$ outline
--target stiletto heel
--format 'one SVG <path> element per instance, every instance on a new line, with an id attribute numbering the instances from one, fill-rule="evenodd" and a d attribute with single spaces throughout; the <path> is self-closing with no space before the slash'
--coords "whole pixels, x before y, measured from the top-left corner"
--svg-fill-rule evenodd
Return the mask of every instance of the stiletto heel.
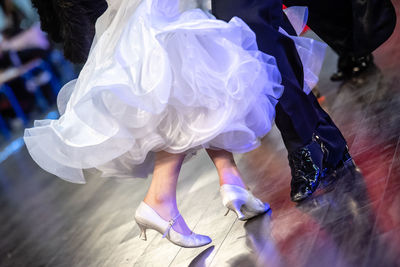
<path id="1" fill-rule="evenodd" d="M 147 241 L 146 231 L 146 227 L 138 223 L 137 223 L 141 231 L 139 237 L 141 239 L 145 241 Z"/>
<path id="2" fill-rule="evenodd" d="M 196 234 L 192 232 L 190 235 L 184 235 L 175 231 L 173 227 L 176 221 L 181 215 L 179 214 L 174 218 L 168 221 L 166 221 L 157 214 L 152 208 L 142 201 L 135 213 L 135 220 L 141 230 L 140 239 L 147 240 L 146 234 L 146 230 L 149 229 L 155 230 L 163 235 L 163 238 L 167 238 L 172 243 L 182 247 L 191 248 L 203 246 L 208 244 L 212 241 L 208 236 Z"/>
<path id="3" fill-rule="evenodd" d="M 225 214 L 223 215 L 226 216 L 229 214 L 230 210 L 228 207 L 227 210 Z"/>
<path id="4" fill-rule="evenodd" d="M 234 199 L 230 201 L 226 204 L 227 209 L 228 207 L 228 213 L 230 209 L 231 210 L 235 212 L 239 220 L 244 220 L 245 216 L 241 211 L 241 207 L 244 205 L 244 201 L 243 201 L 240 199 Z"/>
<path id="5" fill-rule="evenodd" d="M 237 216 L 239 220 L 247 220 L 264 213 L 268 211 L 270 208 L 268 203 L 263 203 L 257 198 L 249 191 L 239 186 L 233 185 L 223 184 L 220 189 L 224 206 L 228 208 L 228 212 L 224 215 L 226 216 L 231 209 Z"/>

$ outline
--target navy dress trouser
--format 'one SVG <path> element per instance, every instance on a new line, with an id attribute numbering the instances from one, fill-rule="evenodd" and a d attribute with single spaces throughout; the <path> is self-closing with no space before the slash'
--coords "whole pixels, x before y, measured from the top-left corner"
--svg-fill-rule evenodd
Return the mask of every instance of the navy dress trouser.
<path id="1" fill-rule="evenodd" d="M 278 32 L 279 27 L 283 28 L 288 34 L 295 35 L 295 31 L 282 11 L 282 0 L 212 0 L 212 12 L 219 19 L 229 21 L 232 17 L 236 16 L 242 19 L 255 33 L 257 37 L 257 42 L 259 50 L 275 57 L 277 64 L 282 76 L 282 83 L 285 89 L 283 94 L 276 107 L 276 117 L 275 121 L 284 141 L 286 147 L 289 153 L 310 143 L 314 133 L 320 136 L 325 145 L 328 149 L 329 153 L 327 161 L 330 165 L 335 166 L 340 160 L 345 149 L 346 142 L 341 133 L 329 116 L 320 106 L 315 96 L 311 93 L 308 95 L 302 91 L 304 81 L 302 65 L 293 41 L 288 37 Z"/>

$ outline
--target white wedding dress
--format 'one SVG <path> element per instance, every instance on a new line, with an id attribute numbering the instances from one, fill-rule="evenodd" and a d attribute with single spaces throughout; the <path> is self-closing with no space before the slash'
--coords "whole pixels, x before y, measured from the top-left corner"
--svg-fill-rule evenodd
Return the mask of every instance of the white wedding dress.
<path id="1" fill-rule="evenodd" d="M 280 74 L 273 57 L 258 51 L 255 35 L 241 19 L 235 17 L 228 23 L 216 19 L 208 13 L 195 9 L 179 12 L 179 0 L 108 0 L 109 7 L 96 23 L 96 33 L 88 59 L 78 78 L 65 85 L 58 96 L 58 106 L 61 116 L 58 120 L 37 120 L 33 128 L 26 129 L 24 139 L 29 152 L 34 160 L 45 170 L 71 182 L 84 183 L 83 169 L 97 168 L 107 177 L 145 177 L 152 169 L 154 152 L 163 150 L 172 153 L 186 152 L 202 148 L 224 149 L 233 152 L 246 152 L 258 147 L 260 139 L 270 130 L 275 114 L 275 106 L 283 91 Z"/>

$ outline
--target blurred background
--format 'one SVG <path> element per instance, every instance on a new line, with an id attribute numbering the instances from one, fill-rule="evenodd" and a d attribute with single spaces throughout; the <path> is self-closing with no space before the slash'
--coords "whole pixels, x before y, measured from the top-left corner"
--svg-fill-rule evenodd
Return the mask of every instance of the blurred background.
<path id="1" fill-rule="evenodd" d="M 6 159 L 9 154 L 23 146 L 22 136 L 24 128 L 28 127 L 33 123 L 33 119 L 57 118 L 56 97 L 61 87 L 67 82 L 77 76 L 80 66 L 76 66 L 64 59 L 61 47 L 49 41 L 46 34 L 41 31 L 39 23 L 39 17 L 30 0 L 0 0 L 0 7 L 0 162 Z"/>

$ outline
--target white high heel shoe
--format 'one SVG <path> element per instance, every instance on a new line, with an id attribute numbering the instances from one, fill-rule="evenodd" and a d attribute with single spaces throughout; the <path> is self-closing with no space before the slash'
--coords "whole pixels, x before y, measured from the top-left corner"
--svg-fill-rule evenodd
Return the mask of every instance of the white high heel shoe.
<path id="1" fill-rule="evenodd" d="M 191 248 L 200 247 L 209 244 L 212 240 L 208 236 L 196 234 L 192 232 L 190 235 L 184 235 L 175 231 L 172 227 L 176 221 L 181 215 L 179 214 L 174 218 L 169 221 L 166 221 L 159 216 L 152 208 L 142 201 L 136 211 L 135 216 L 135 220 L 139 227 L 141 231 L 140 238 L 147 241 L 146 232 L 147 229 L 152 229 L 157 231 L 162 234 L 163 234 L 163 238 L 167 238 L 171 242 L 176 245 L 187 248 Z"/>
<path id="2" fill-rule="evenodd" d="M 220 191 L 222 198 L 224 206 L 228 208 L 228 210 L 225 215 L 226 216 L 229 212 L 231 210 L 236 213 L 238 219 L 242 221 L 250 219 L 256 216 L 267 212 L 270 208 L 269 203 L 264 203 L 253 195 L 251 192 L 239 186 L 233 185 L 225 184 L 220 187 Z"/>

